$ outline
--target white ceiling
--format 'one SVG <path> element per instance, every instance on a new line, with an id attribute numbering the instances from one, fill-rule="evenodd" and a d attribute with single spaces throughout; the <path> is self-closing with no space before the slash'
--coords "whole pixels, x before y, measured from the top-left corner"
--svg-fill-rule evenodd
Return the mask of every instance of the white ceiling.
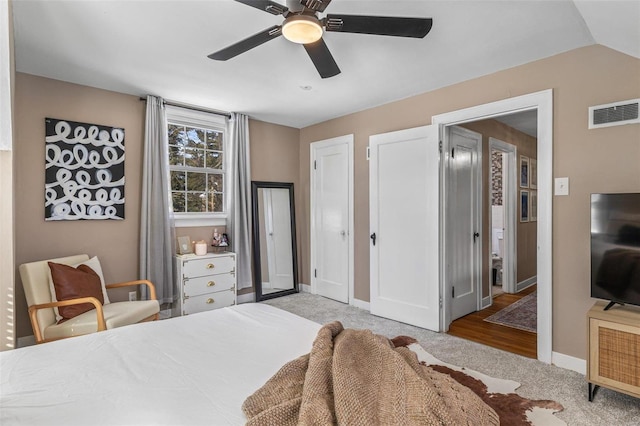
<path id="1" fill-rule="evenodd" d="M 550 56 L 576 48 L 598 43 L 640 58 L 640 0 L 612 1 L 527 1 L 333 0 L 326 13 L 433 17 L 433 30 L 423 39 L 413 39 L 330 32 L 323 37 L 343 73 L 328 79 L 321 79 L 303 48 L 280 37 L 225 62 L 209 60 L 207 55 L 282 21 L 282 17 L 272 15 L 231 0 L 188 1 L 40 0 L 13 0 L 16 66 L 17 71 L 135 95 L 155 94 L 176 102 L 227 111 L 243 112 L 256 119 L 299 128 Z"/>

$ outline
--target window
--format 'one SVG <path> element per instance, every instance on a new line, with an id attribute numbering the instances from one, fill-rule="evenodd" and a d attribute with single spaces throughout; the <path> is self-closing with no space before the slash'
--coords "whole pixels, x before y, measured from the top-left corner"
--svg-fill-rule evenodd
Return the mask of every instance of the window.
<path id="1" fill-rule="evenodd" d="M 167 106 L 167 124 L 171 196 L 177 226 L 223 225 L 226 214 L 227 183 L 226 174 L 227 167 L 226 144 L 227 123 L 225 117 L 187 109 Z"/>

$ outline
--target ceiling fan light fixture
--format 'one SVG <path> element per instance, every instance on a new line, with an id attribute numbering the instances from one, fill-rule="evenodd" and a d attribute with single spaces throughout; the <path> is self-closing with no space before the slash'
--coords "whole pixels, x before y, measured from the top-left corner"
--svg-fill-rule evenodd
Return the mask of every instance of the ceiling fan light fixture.
<path id="1" fill-rule="evenodd" d="M 289 41 L 300 44 L 309 44 L 317 41 L 322 37 L 323 31 L 320 21 L 314 16 L 304 15 L 294 15 L 289 17 L 288 17 L 282 27 L 282 34 Z"/>

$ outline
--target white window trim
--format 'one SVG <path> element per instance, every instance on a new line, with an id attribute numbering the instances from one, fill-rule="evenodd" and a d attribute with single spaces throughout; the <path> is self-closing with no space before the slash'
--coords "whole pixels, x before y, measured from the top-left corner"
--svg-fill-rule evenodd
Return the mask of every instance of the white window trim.
<path id="1" fill-rule="evenodd" d="M 187 126 L 198 126 L 211 129 L 221 129 L 224 131 L 223 146 L 223 162 L 222 173 L 224 177 L 223 190 L 223 197 L 224 213 L 173 213 L 175 227 L 226 226 L 228 213 L 229 199 L 228 201 L 230 187 L 229 180 L 229 144 L 228 140 L 229 134 L 229 130 L 228 121 L 226 117 L 216 114 L 193 110 L 175 106 L 167 105 L 165 108 L 167 121 L 175 124 L 179 124 Z"/>

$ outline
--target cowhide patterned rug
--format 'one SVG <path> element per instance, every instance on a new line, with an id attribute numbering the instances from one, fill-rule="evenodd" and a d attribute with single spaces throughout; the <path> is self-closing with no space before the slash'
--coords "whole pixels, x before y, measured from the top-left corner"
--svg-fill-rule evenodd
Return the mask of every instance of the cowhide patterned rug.
<path id="1" fill-rule="evenodd" d="M 562 411 L 564 407 L 555 401 L 547 400 L 530 400 L 522 397 L 515 393 L 516 389 L 520 387 L 520 383 L 510 380 L 494 378 L 479 372 L 446 363 L 436 358 L 421 347 L 414 338 L 400 336 L 391 340 L 395 346 L 405 346 L 416 353 L 419 361 L 439 372 L 450 375 L 455 380 L 471 389 L 486 403 L 494 409 L 499 416 L 502 425 L 515 426 L 521 425 L 544 426 L 559 426 L 567 424 L 552 414 Z"/>

